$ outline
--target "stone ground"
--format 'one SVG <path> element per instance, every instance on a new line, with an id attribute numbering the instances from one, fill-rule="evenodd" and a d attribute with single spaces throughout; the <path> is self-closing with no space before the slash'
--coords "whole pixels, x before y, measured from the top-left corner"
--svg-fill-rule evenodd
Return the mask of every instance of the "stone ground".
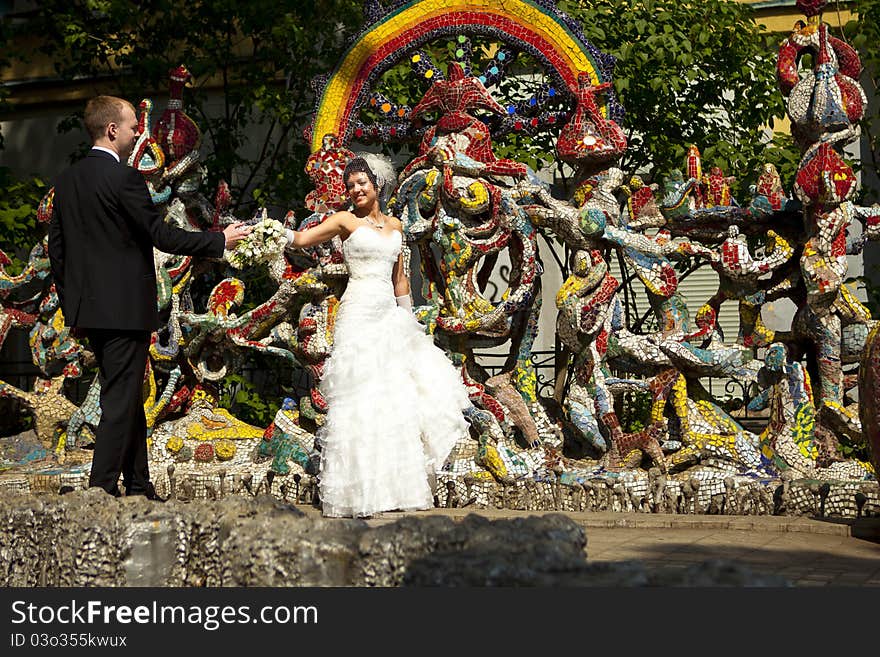
<path id="1" fill-rule="evenodd" d="M 587 537 L 587 555 L 589 563 L 640 561 L 650 568 L 681 570 L 708 560 L 723 559 L 744 564 L 756 573 L 781 576 L 796 587 L 809 586 L 880 587 L 880 518 L 849 519 L 764 516 L 708 516 L 598 512 L 563 514 L 584 526 Z M 421 512 L 389 512 L 367 520 L 368 525 L 376 527 L 409 515 L 434 515 L 461 519 L 472 512 L 490 519 L 519 517 L 549 513 L 488 509 L 434 509 Z M 298 508 L 310 515 L 319 515 L 320 511 L 314 507 L 299 504 Z"/>

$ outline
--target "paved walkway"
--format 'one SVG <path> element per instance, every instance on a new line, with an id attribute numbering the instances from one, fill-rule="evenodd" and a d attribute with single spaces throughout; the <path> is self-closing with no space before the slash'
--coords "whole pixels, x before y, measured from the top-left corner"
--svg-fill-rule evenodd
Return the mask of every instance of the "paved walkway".
<path id="1" fill-rule="evenodd" d="M 880 586 L 880 518 L 854 519 L 824 519 L 765 516 L 706 516 L 599 512 L 563 514 L 586 527 L 587 553 L 589 562 L 641 561 L 652 568 L 681 569 L 711 559 L 731 560 L 744 564 L 757 573 L 781 576 L 796 586 Z M 472 512 L 493 519 L 547 513 L 488 509 L 435 509 L 418 514 L 440 515 L 460 519 Z M 413 513 L 386 513 L 366 521 L 372 526 L 378 526 Z M 316 508 L 299 507 L 308 513 L 319 513 Z"/>

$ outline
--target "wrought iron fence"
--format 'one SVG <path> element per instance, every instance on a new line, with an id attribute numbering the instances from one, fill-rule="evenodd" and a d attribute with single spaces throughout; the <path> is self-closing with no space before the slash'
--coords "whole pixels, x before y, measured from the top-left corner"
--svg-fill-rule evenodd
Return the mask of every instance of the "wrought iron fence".
<path id="1" fill-rule="evenodd" d="M 558 373 L 556 362 L 558 353 L 554 350 L 536 350 L 532 352 L 532 363 L 536 372 L 537 384 L 537 393 L 539 397 L 553 398 Z M 474 352 L 474 356 L 479 364 L 491 377 L 503 371 L 504 365 L 509 358 L 508 354 L 500 353 Z"/>

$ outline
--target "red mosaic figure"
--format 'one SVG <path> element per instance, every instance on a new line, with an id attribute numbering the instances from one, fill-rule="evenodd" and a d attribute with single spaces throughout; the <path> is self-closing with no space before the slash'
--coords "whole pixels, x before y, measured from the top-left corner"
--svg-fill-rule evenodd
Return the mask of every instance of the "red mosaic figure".
<path id="1" fill-rule="evenodd" d="M 597 170 L 617 160 L 627 148 L 626 137 L 621 128 L 614 121 L 603 116 L 596 101 L 596 95 L 611 88 L 610 82 L 593 85 L 590 75 L 586 72 L 581 72 L 578 77 L 577 104 L 573 117 L 562 129 L 557 140 L 557 153 L 563 161 Z"/>
<path id="2" fill-rule="evenodd" d="M 192 80 L 192 76 L 186 67 L 182 65 L 169 72 L 170 79 L 169 88 L 170 98 L 166 109 L 157 123 L 155 140 L 163 147 L 169 161 L 168 169 L 174 169 L 179 161 L 193 151 L 197 151 L 201 143 L 201 132 L 193 119 L 187 115 L 183 108 L 183 88 Z"/>
<path id="3" fill-rule="evenodd" d="M 475 109 L 482 109 L 504 116 L 504 110 L 498 102 L 493 99 L 477 77 L 466 76 L 460 64 L 451 61 L 447 80 L 437 80 L 409 115 L 414 119 L 433 111 L 440 111 L 438 123 L 427 130 L 420 144 L 419 156 L 413 159 L 400 176 L 401 181 L 432 160 L 452 161 L 457 153 L 485 165 L 484 171 L 489 175 L 526 176 L 526 165 L 511 160 L 495 158 L 492 147 L 490 130 L 486 124 L 468 113 Z"/>
<path id="4" fill-rule="evenodd" d="M 693 195 L 695 203 L 694 208 L 701 208 L 705 206 L 705 196 L 703 192 L 703 184 L 704 180 L 701 163 L 701 153 L 696 145 L 691 144 L 688 149 L 686 160 L 687 178 L 697 181 L 693 189 Z"/>
<path id="5" fill-rule="evenodd" d="M 775 166 L 770 163 L 766 163 L 763 167 L 758 179 L 756 187 L 756 193 L 767 198 L 771 208 L 774 210 L 780 210 L 786 202 L 786 195 L 779 174 Z"/>
<path id="6" fill-rule="evenodd" d="M 708 188 L 708 195 L 707 204 L 710 206 L 721 206 L 725 207 L 731 205 L 731 200 L 730 185 L 735 179 L 732 177 L 726 177 L 720 167 L 715 166 L 710 169 L 710 172 L 706 180 Z"/>
<path id="7" fill-rule="evenodd" d="M 342 176 L 345 165 L 356 156 L 352 151 L 339 145 L 339 141 L 336 135 L 328 134 L 323 137 L 321 150 L 310 155 L 305 166 L 305 171 L 315 188 L 306 196 L 305 203 L 307 208 L 313 212 L 330 212 L 344 209 L 349 202 Z"/>

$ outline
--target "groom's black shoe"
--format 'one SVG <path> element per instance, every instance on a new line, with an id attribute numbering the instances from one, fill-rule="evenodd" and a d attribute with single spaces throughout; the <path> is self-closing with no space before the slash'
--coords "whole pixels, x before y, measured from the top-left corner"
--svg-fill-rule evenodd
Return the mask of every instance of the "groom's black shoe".
<path id="1" fill-rule="evenodd" d="M 149 482 L 145 490 L 143 491 L 134 491 L 126 493 L 129 496 L 138 495 L 142 495 L 149 500 L 157 502 L 163 503 L 167 500 L 158 495 L 152 482 Z"/>
<path id="2" fill-rule="evenodd" d="M 158 495 L 155 490 L 154 486 L 151 481 L 148 485 L 147 490 L 145 494 L 148 500 L 163 503 L 167 500 L 166 499 Z"/>

